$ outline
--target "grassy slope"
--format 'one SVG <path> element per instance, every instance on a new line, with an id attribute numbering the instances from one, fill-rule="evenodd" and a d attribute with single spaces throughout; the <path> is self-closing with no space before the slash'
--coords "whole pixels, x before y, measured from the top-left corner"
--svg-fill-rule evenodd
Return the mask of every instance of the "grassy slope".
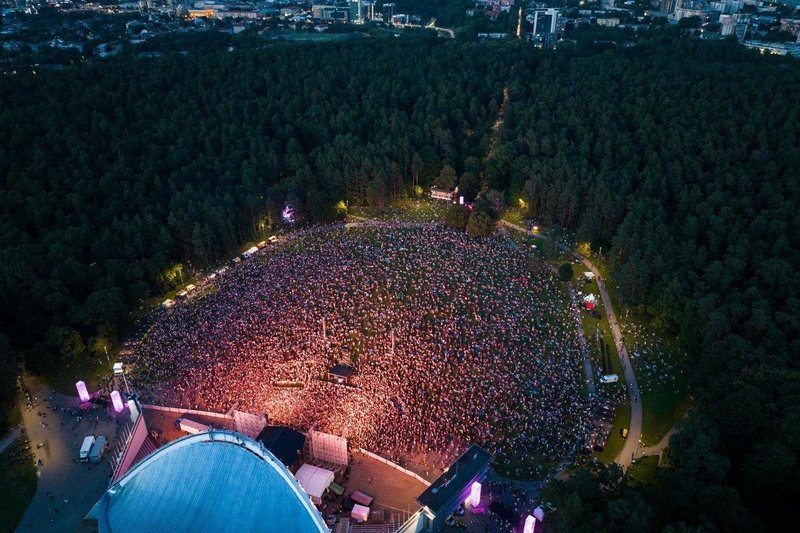
<path id="1" fill-rule="evenodd" d="M 27 440 L 23 437 L 18 439 L 0 455 L 0 507 L 0 531 L 13 531 L 25 511 L 35 492 L 37 483 L 36 469 L 30 456 L 30 452 L 21 450 L 27 444 Z"/>

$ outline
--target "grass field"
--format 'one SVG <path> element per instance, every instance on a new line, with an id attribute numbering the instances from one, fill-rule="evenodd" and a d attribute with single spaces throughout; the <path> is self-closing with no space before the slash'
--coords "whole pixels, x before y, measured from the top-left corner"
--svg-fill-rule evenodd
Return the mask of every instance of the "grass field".
<path id="1" fill-rule="evenodd" d="M 29 445 L 27 439 L 19 438 L 0 455 L 0 532 L 13 531 L 24 513 L 36 490 L 37 480 L 36 470 L 29 451 L 24 448 Z"/>
<path id="2" fill-rule="evenodd" d="M 602 452 L 594 452 L 594 456 L 600 460 L 607 463 L 613 462 L 623 447 L 625 440 L 621 435 L 621 430 L 629 427 L 631 412 L 630 404 L 627 400 L 625 381 L 621 363 L 608 320 L 605 308 L 600 297 L 599 288 L 595 279 L 587 282 L 583 274 L 589 270 L 581 263 L 573 265 L 573 282 L 583 294 L 596 294 L 598 302 L 595 308 L 600 318 L 595 318 L 586 312 L 581 311 L 581 320 L 585 336 L 592 355 L 592 362 L 594 369 L 603 364 L 599 343 L 600 339 L 606 344 L 608 356 L 607 360 L 609 364 L 608 373 L 620 375 L 620 380 L 616 383 L 602 384 L 595 380 L 597 388 L 603 388 L 604 392 L 615 392 L 609 388 L 614 389 L 626 399 L 617 406 L 605 448 Z"/>
<path id="3" fill-rule="evenodd" d="M 44 376 L 39 376 L 45 384 L 57 392 L 67 395 L 78 396 L 75 387 L 75 383 L 80 380 L 84 381 L 89 391 L 97 390 L 102 385 L 101 380 L 102 376 L 111 374 L 113 354 L 109 350 L 109 357 L 107 361 L 88 355 L 69 366 L 63 366 Z"/>
<path id="4" fill-rule="evenodd" d="M 637 459 L 636 463 L 631 466 L 628 471 L 630 477 L 641 483 L 648 484 L 654 482 L 659 466 L 659 456 L 651 456 L 640 459 Z"/>
<path id="5" fill-rule="evenodd" d="M 617 406 L 611 429 L 608 438 L 606 445 L 602 452 L 593 452 L 594 456 L 599 460 L 605 463 L 612 463 L 616 458 L 624 446 L 625 440 L 621 435 L 620 430 L 623 428 L 627 428 L 630 422 L 630 416 L 631 412 L 630 403 L 624 402 Z"/>
<path id="6" fill-rule="evenodd" d="M 687 413 L 690 406 L 690 400 L 686 391 L 654 390 L 642 395 L 643 408 L 642 441 L 645 446 L 656 445 L 672 427 Z"/>
<path id="7" fill-rule="evenodd" d="M 606 282 L 606 288 L 614 304 L 617 317 L 622 326 L 624 341 L 630 355 L 646 351 L 652 354 L 647 365 L 642 361 L 634 362 L 634 369 L 639 387 L 643 410 L 642 440 L 644 445 L 654 445 L 685 415 L 690 406 L 687 383 L 688 377 L 679 370 L 685 366 L 685 357 L 666 335 L 655 330 L 646 316 L 637 315 L 621 304 L 616 296 L 616 288 L 614 282 Z M 599 323 L 602 336 L 616 353 L 603 306 L 599 305 L 602 320 L 598 321 L 584 315 L 584 329 L 594 330 L 594 324 Z M 608 264 L 601 259 L 593 256 L 592 261 L 604 277 L 608 280 Z M 583 274 L 587 269 L 582 265 L 573 265 L 575 274 L 573 280 L 580 285 Z M 583 292 L 589 292 L 599 295 L 596 281 L 585 284 Z M 621 375 L 619 365 L 619 357 L 615 357 L 615 372 Z M 669 378 L 659 380 L 658 373 Z"/>

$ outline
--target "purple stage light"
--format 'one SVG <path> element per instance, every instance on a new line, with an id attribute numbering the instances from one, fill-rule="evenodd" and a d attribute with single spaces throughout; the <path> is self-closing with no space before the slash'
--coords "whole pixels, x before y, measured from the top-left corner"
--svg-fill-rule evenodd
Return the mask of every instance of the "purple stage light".
<path id="1" fill-rule="evenodd" d="M 478 507 L 480 503 L 481 491 L 482 485 L 477 481 L 472 484 L 470 492 L 470 505 L 474 508 Z"/>
<path id="2" fill-rule="evenodd" d="M 78 392 L 81 403 L 85 403 L 90 400 L 90 396 L 87 390 L 85 383 L 82 381 L 78 381 L 76 384 L 76 388 Z"/>
<path id="3" fill-rule="evenodd" d="M 282 213 L 282 217 L 285 222 L 289 223 L 293 223 L 295 220 L 295 215 L 294 210 L 291 205 L 287 204 L 285 208 L 283 209 Z"/>
<path id="4" fill-rule="evenodd" d="M 534 533 L 536 521 L 536 518 L 530 515 L 528 515 L 525 521 L 523 533 Z"/>
<path id="5" fill-rule="evenodd" d="M 124 409 L 124 405 L 122 401 L 121 396 L 119 392 L 115 390 L 111 394 L 111 398 L 114 409 L 116 413 L 121 413 Z"/>

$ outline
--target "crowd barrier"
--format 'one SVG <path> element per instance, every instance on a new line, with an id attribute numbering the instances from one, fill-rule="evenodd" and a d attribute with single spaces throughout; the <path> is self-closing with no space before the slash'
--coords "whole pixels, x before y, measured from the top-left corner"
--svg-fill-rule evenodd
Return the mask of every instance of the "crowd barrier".
<path id="1" fill-rule="evenodd" d="M 361 448 L 358 448 L 358 451 L 393 468 L 403 473 L 416 479 L 425 485 L 426 487 L 431 485 L 431 483 L 415 473 L 406 469 L 387 459 L 378 455 Z"/>

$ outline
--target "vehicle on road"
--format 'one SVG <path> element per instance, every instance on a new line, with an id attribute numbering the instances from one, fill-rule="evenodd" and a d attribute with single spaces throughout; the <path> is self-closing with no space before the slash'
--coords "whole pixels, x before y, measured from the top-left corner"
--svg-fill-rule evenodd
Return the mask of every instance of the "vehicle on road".
<path id="1" fill-rule="evenodd" d="M 92 446 L 89 453 L 89 460 L 94 464 L 98 464 L 102 458 L 105 450 L 106 444 L 106 437 L 102 436 L 97 437 Z"/>
<path id="2" fill-rule="evenodd" d="M 81 462 L 88 462 L 91 449 L 95 442 L 95 436 L 86 436 L 84 439 L 80 449 L 79 458 Z"/>

